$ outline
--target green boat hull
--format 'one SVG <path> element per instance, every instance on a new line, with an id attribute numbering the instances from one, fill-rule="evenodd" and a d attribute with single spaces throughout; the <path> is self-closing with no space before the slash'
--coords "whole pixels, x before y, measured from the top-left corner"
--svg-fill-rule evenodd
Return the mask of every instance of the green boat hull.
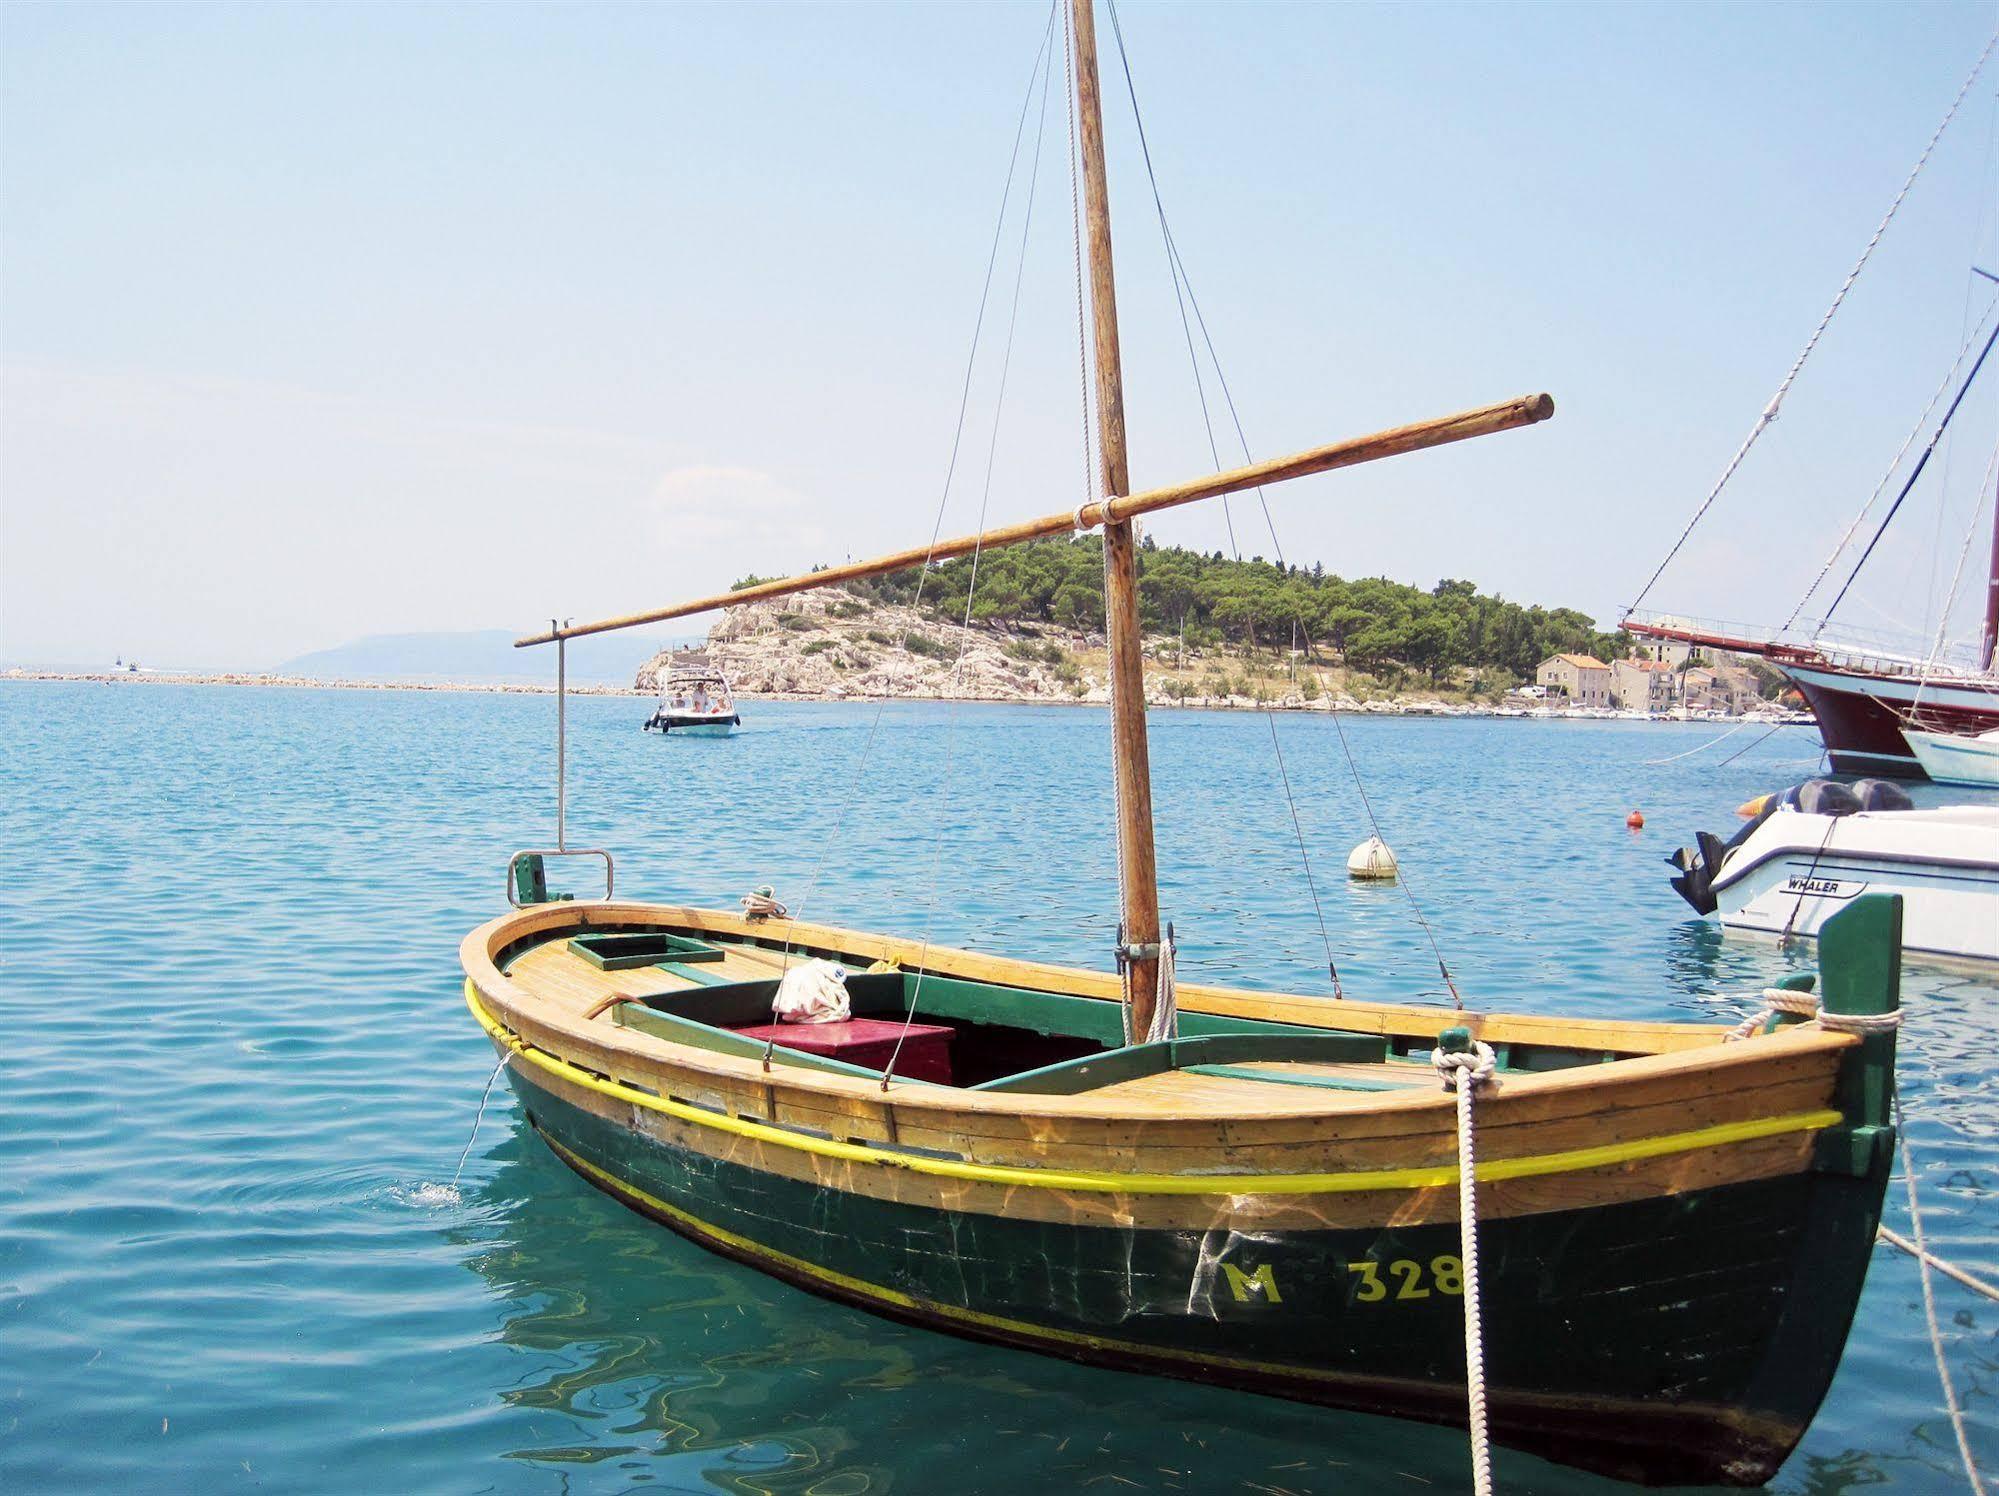
<path id="1" fill-rule="evenodd" d="M 583 1179 L 683 1235 L 797 1285 L 908 1322 L 1086 1362 L 1441 1424 L 1466 1420 L 1457 1224 L 1255 1233 L 1125 1229 L 1023 1220 L 898 1203 L 804 1182 L 675 1147 L 570 1104 L 513 1065 L 508 1074 L 534 1128 Z M 1866 1171 L 1817 1170 L 1633 1202 L 1486 1220 L 1479 1238 L 1489 1404 L 1495 1439 L 1559 1462 L 1645 1483 L 1759 1484 L 1773 1475 L 1813 1417 L 1833 1377 L 1860 1292 L 1883 1192 L 1885 1157 Z"/>

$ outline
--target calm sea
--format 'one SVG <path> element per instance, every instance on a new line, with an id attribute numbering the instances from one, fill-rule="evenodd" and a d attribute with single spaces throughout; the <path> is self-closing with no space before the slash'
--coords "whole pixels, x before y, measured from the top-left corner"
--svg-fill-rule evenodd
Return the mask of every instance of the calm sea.
<path id="1" fill-rule="evenodd" d="M 896 1326 L 783 1287 L 686 1244 L 586 1188 L 528 1135 L 503 1084 L 494 1091 L 453 1204 L 446 1193 L 494 1061 L 459 999 L 458 939 L 501 908 L 507 855 L 553 839 L 552 699 L 471 694 L 0 684 L 0 1014 L 0 1489 L 43 1490 L 954 1492 L 1086 1491 L 1413 1492 L 1465 1490 L 1463 1435 L 1072 1366 Z M 590 697 L 572 702 L 570 840 L 615 851 L 620 893 L 724 905 L 764 881 L 816 918 L 1059 961 L 1104 965 L 1115 918 L 1105 723 L 1096 710 L 891 706 L 868 752 L 870 707 L 749 704 L 747 729 L 726 742 L 643 735 L 644 702 Z M 1482 1008 L 1705 1018 L 1811 957 L 1721 938 L 1677 902 L 1660 857 L 1699 828 L 1729 831 L 1736 803 L 1812 770 L 1815 736 L 1753 729 L 1670 764 L 1720 729 L 1637 724 L 1356 719 L 1346 726 L 1374 807 L 1468 999 Z M 1263 717 L 1164 712 L 1153 727 L 1163 895 L 1188 977 L 1324 990 L 1326 960 Z M 1910 967 L 1901 1073 L 1935 1249 L 1999 1277 L 1999 989 L 1990 978 Z M 1959 1488 L 1912 1262 L 1881 1247 L 1833 1395 L 1775 1489 L 1796 1493 Z M 1277 724 L 1336 961 L 1354 995 L 1440 999 L 1437 967 L 1401 888 L 1349 886 L 1342 860 L 1369 828 L 1330 721 L 1287 717 Z M 1984 1465 L 1999 1471 L 1997 1309 L 1944 1279 L 1937 1307 Z M 1499 1481 L 1508 1492 L 1601 1493 L 1621 1488 L 1502 1451 Z"/>

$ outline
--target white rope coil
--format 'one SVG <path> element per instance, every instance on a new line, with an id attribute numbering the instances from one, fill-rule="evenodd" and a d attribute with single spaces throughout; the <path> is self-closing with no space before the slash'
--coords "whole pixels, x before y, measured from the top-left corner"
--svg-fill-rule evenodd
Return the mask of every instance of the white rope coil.
<path id="1" fill-rule="evenodd" d="M 1736 1042 L 1756 1037 L 1771 1020 L 1782 1013 L 1815 1023 L 1827 1030 L 1865 1035 L 1893 1032 L 1902 1024 L 1902 1014 L 1899 1009 L 1880 1014 L 1846 1014 L 1825 1012 L 1819 997 L 1809 993 L 1779 988 L 1766 988 L 1758 998 L 1763 1006 L 1730 1031 L 1723 1042 Z"/>
<path id="2" fill-rule="evenodd" d="M 743 896 L 739 901 L 747 918 L 754 920 L 773 918 L 783 919 L 790 915 L 787 906 L 775 898 L 773 887 L 764 885 Z"/>
<path id="3" fill-rule="evenodd" d="M 1455 1093 L 1459 1171 L 1459 1204 L 1469 1432 L 1475 1496 L 1491 1496 L 1494 1489 L 1487 1421 L 1481 1309 L 1478 1278 L 1474 1100 L 1480 1090 L 1495 1084 L 1496 1055 L 1489 1045 L 1474 1040 L 1469 1051 L 1447 1052 L 1440 1048 L 1432 1052 L 1433 1064 L 1445 1089 Z"/>

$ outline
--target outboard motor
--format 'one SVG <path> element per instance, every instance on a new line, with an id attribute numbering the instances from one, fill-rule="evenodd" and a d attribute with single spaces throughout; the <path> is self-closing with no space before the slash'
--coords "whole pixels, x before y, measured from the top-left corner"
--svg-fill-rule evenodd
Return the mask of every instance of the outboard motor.
<path id="1" fill-rule="evenodd" d="M 1697 833 L 1694 848 L 1682 848 L 1665 858 L 1679 872 L 1670 884 L 1696 912 L 1704 916 L 1715 911 L 1718 901 L 1711 887 L 1729 855 L 1779 809 L 1839 817 L 1875 807 L 1855 792 L 1863 786 L 1873 786 L 1907 802 L 1907 796 L 1896 787 L 1881 781 L 1862 781 L 1852 788 L 1833 780 L 1814 779 L 1762 799 L 1760 810 L 1727 842 L 1708 832 Z M 1885 802 L 1879 808 L 1893 808 Z"/>
<path id="2" fill-rule="evenodd" d="M 1780 802 L 1804 813 L 1837 817 L 1856 813 L 1865 808 L 1857 792 L 1859 784 L 1851 788 L 1834 780 L 1812 779 L 1785 792 Z M 1877 781 L 1860 781 L 1864 784 Z"/>
<path id="3" fill-rule="evenodd" d="M 1909 810 L 1914 808 L 1914 802 L 1901 786 L 1891 781 L 1871 778 L 1864 778 L 1854 782 L 1851 788 L 1863 811 L 1878 812 Z"/>
<path id="4" fill-rule="evenodd" d="M 1711 888 L 1712 881 L 1729 849 L 1720 839 L 1711 833 L 1697 832 L 1695 848 L 1680 848 L 1664 860 L 1679 870 L 1679 875 L 1671 879 L 1671 885 L 1697 913 L 1704 916 L 1713 913 L 1717 907 L 1717 900 Z"/>

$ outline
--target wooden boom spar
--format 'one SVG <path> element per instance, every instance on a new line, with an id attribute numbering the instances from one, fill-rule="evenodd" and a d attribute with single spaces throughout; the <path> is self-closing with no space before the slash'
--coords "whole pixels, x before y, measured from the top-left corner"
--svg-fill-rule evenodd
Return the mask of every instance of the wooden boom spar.
<path id="1" fill-rule="evenodd" d="M 1067 533 L 1285 480 L 1352 466 L 1538 423 L 1552 416 L 1555 404 L 1544 392 L 1379 432 L 1172 485 L 1083 505 L 1080 511 L 1065 511 L 878 557 L 766 582 L 665 607 L 554 629 L 515 640 L 517 648 L 635 627 L 871 577 L 989 549 Z"/>

